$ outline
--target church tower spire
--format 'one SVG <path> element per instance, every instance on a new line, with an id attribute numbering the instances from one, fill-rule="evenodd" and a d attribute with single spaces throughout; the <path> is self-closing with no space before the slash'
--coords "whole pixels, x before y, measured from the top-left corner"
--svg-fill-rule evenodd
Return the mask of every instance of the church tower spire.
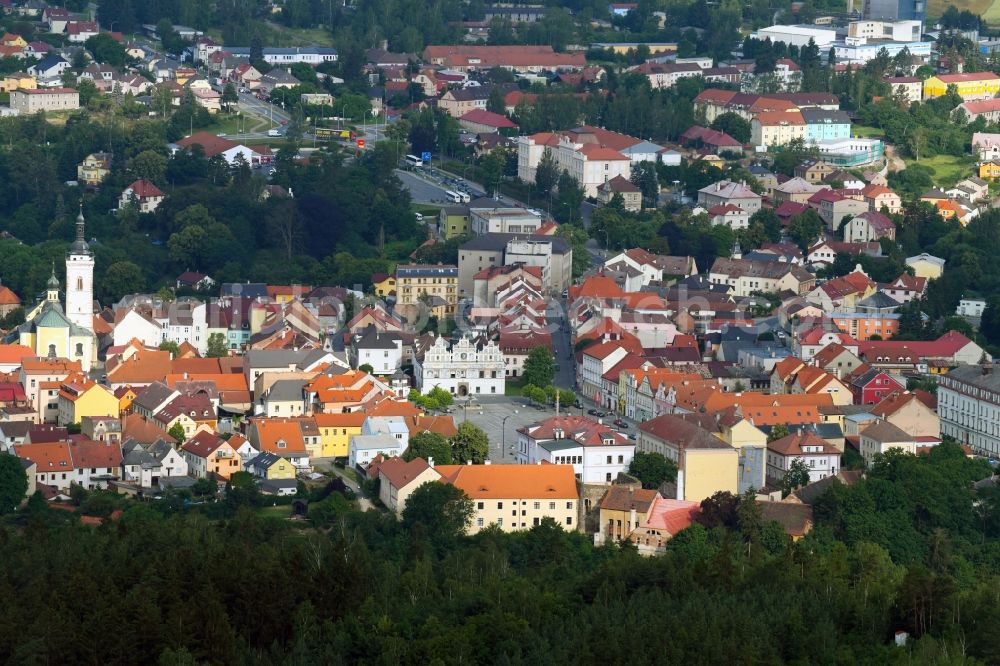
<path id="1" fill-rule="evenodd" d="M 83 202 L 81 198 L 79 212 L 76 221 L 76 237 L 69 250 L 66 261 L 66 314 L 70 321 L 80 327 L 90 331 L 93 329 L 93 283 L 94 257 L 85 238 L 85 219 L 83 213 Z"/>

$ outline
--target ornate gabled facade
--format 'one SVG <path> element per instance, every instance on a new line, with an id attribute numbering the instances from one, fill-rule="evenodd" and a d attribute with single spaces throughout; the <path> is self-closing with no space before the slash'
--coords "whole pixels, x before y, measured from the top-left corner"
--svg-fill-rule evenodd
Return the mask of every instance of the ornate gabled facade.
<path id="1" fill-rule="evenodd" d="M 443 388 L 458 396 L 487 395 L 503 395 L 505 391 L 505 364 L 503 354 L 495 341 L 478 341 L 464 335 L 451 345 L 445 337 L 437 337 L 434 341 L 414 363 L 414 372 L 417 382 L 417 389 L 426 392 L 436 386 Z"/>

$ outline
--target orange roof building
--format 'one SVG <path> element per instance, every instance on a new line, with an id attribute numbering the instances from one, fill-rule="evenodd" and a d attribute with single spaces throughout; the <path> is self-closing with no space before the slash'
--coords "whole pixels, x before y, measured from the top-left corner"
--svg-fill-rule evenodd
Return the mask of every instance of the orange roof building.
<path id="1" fill-rule="evenodd" d="M 442 476 L 441 481 L 461 488 L 472 500 L 476 512 L 467 531 L 473 534 L 493 524 L 506 532 L 530 529 L 548 517 L 568 531 L 578 530 L 579 499 L 573 465 L 439 465 L 434 468 Z M 517 515 L 512 515 L 515 506 Z"/>

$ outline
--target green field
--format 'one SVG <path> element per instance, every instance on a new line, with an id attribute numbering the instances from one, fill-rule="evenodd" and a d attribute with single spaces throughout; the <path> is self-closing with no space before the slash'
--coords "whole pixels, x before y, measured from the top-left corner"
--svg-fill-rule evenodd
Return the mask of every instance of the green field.
<path id="1" fill-rule="evenodd" d="M 930 19 L 940 17 L 949 6 L 954 6 L 959 10 L 968 10 L 975 14 L 979 14 L 987 24 L 1000 25 L 1000 3 L 996 0 L 930 0 L 927 8 L 928 24 Z"/>
<path id="2" fill-rule="evenodd" d="M 851 125 L 851 132 L 852 136 L 866 138 L 881 138 L 884 134 L 883 129 L 861 125 Z"/>
<path id="3" fill-rule="evenodd" d="M 938 187 L 951 187 L 958 181 L 964 178 L 976 175 L 973 157 L 967 156 L 939 155 L 931 158 L 916 160 L 905 160 L 907 165 L 916 164 L 930 168 L 934 173 L 933 178 Z"/>

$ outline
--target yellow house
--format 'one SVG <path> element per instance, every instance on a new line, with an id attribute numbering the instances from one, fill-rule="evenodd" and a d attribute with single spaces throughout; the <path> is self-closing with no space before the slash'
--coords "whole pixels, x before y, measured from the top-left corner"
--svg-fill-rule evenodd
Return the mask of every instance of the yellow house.
<path id="1" fill-rule="evenodd" d="M 979 177 L 985 179 L 995 179 L 1000 177 L 1000 160 L 993 160 L 979 165 Z"/>
<path id="2" fill-rule="evenodd" d="M 273 453 L 262 452 L 248 463 L 248 469 L 252 475 L 258 478 L 270 480 L 280 480 L 295 479 L 296 469 L 294 465 L 286 459 Z"/>
<path id="3" fill-rule="evenodd" d="M 684 472 L 684 485 L 679 489 L 680 499 L 699 502 L 719 491 L 726 491 L 738 494 L 738 452 L 734 448 L 724 445 L 720 447 L 688 448 L 683 451 L 678 469 Z"/>
<path id="4" fill-rule="evenodd" d="M 124 414 L 130 410 L 132 404 L 137 396 L 136 392 L 130 387 L 124 387 L 115 391 L 115 393 L 119 401 L 119 413 Z"/>
<path id="5" fill-rule="evenodd" d="M 598 43 L 593 46 L 603 49 L 610 49 L 617 55 L 625 55 L 632 51 L 636 51 L 639 46 L 646 46 L 651 54 L 672 53 L 676 53 L 678 46 L 676 42 L 625 42 L 621 43 Z"/>
<path id="6" fill-rule="evenodd" d="M 695 419 L 686 419 L 674 414 L 665 414 L 639 424 L 637 450 L 658 453 L 675 462 L 678 468 L 677 499 L 698 502 L 720 491 L 727 491 L 737 494 L 739 487 L 739 451 L 711 431 L 697 423 Z"/>
<path id="7" fill-rule="evenodd" d="M 363 412 L 354 412 L 350 413 L 320 413 L 313 416 L 320 434 L 321 442 L 322 457 L 347 457 L 349 453 L 349 443 L 352 436 L 361 435 L 361 428 L 367 414 Z"/>
<path id="8" fill-rule="evenodd" d="M 106 152 L 90 153 L 77 168 L 77 180 L 84 185 L 93 186 L 99 185 L 111 172 L 112 161 L 113 157 L 111 153 Z"/>
<path id="9" fill-rule="evenodd" d="M 939 278 L 943 273 L 946 260 L 941 258 L 936 257 L 925 252 L 915 256 L 906 258 L 905 264 L 909 267 L 912 268 L 916 277 L 922 277 L 929 280 Z"/>
<path id="10" fill-rule="evenodd" d="M 27 46 L 28 42 L 20 35 L 9 33 L 5 33 L 0 39 L 0 43 L 5 47 L 16 47 L 23 48 Z"/>
<path id="11" fill-rule="evenodd" d="M 58 394 L 58 424 L 63 425 L 71 423 L 79 423 L 83 417 L 97 417 L 110 416 L 117 417 L 119 413 L 119 402 L 112 392 L 105 387 L 92 381 L 87 380 L 80 375 L 71 380 L 63 383 Z"/>
<path id="12" fill-rule="evenodd" d="M 372 279 L 374 292 L 377 297 L 384 298 L 390 294 L 394 294 L 396 290 L 396 278 L 394 274 L 377 273 L 372 275 Z"/>
<path id="13" fill-rule="evenodd" d="M 924 99 L 946 95 L 949 86 L 954 85 L 958 94 L 965 101 L 987 99 L 993 98 L 1000 90 L 1000 76 L 991 72 L 967 72 L 956 74 L 943 74 L 927 78 L 923 84 L 923 93 Z"/>
<path id="14" fill-rule="evenodd" d="M 0 92 L 8 92 L 19 89 L 26 90 L 38 89 L 37 79 L 34 75 L 24 72 L 16 72 L 0 77 Z"/>
<path id="15" fill-rule="evenodd" d="M 470 223 L 469 210 L 467 206 L 445 206 L 440 211 L 438 219 L 438 230 L 440 235 L 447 240 L 461 236 L 470 234 Z"/>
<path id="16" fill-rule="evenodd" d="M 655 501 L 659 494 L 656 490 L 642 489 L 635 489 L 622 485 L 612 485 L 607 491 L 601 501 L 599 515 L 599 531 L 605 541 L 621 542 L 627 539 L 633 530 L 648 519 Z"/>

